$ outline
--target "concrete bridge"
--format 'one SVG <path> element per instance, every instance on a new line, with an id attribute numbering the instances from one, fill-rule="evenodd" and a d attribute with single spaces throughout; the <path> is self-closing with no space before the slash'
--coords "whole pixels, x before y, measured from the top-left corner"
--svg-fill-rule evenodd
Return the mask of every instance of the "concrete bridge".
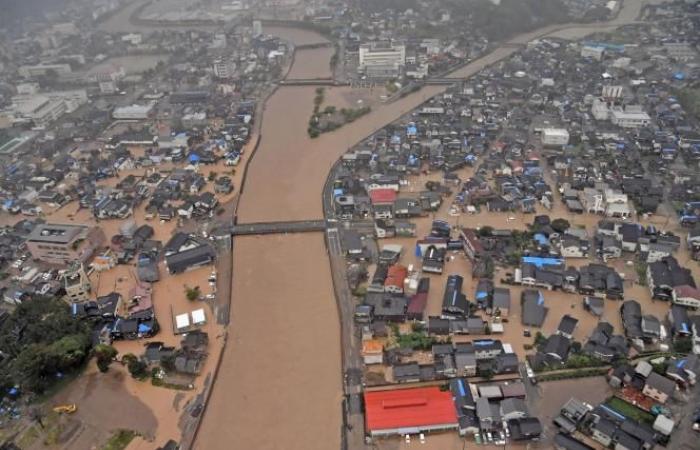
<path id="1" fill-rule="evenodd" d="M 466 78 L 430 78 L 426 80 L 425 80 L 424 84 L 427 85 L 450 85 L 458 83 L 458 82 L 466 80 Z"/>
<path id="2" fill-rule="evenodd" d="M 282 80 L 278 83 L 282 86 L 347 86 L 350 84 L 346 82 L 341 82 L 331 79 L 324 79 L 320 78 L 318 79 L 288 79 Z"/>
<path id="3" fill-rule="evenodd" d="M 325 220 L 308 220 L 304 221 L 270 222 L 264 222 L 244 224 L 237 224 L 232 226 L 231 233 L 233 236 L 248 235 L 256 235 L 279 234 L 292 233 L 315 232 L 325 231 L 327 225 Z"/>

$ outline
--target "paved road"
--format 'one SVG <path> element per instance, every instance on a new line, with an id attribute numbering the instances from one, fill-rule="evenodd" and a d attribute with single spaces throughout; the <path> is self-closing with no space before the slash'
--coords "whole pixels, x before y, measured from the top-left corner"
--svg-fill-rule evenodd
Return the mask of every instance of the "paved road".
<path id="1" fill-rule="evenodd" d="M 335 227 L 328 227 L 326 235 L 334 287 L 341 323 L 341 352 L 343 360 L 343 387 L 346 400 L 345 431 L 345 445 L 351 449 L 361 448 L 364 444 L 364 419 L 361 409 L 357 407 L 362 389 L 362 371 L 360 353 L 360 338 L 354 326 L 354 313 L 355 301 L 349 289 L 346 274 L 346 262 L 341 243 L 341 231 Z"/>
<path id="2" fill-rule="evenodd" d="M 667 448 L 676 450 L 692 450 L 700 448 L 700 433 L 692 430 L 693 418 L 693 414 L 695 409 L 700 406 L 700 384 L 696 384 L 689 393 L 688 400 L 682 408 L 680 419 L 677 424 L 674 432 L 672 435 L 671 440 Z"/>

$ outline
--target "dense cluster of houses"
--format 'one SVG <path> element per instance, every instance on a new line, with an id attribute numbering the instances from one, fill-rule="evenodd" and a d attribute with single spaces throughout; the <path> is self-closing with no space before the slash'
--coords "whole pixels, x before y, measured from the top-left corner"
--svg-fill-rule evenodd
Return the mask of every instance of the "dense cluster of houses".
<path id="1" fill-rule="evenodd" d="M 520 301 L 519 322 L 528 338 L 531 328 L 541 329 L 548 315 L 547 291 L 559 291 L 580 296 L 584 310 L 600 319 L 580 342 L 579 319 L 573 312 L 558 318 L 558 326 L 547 336 L 539 334 L 524 363 L 534 372 L 613 366 L 608 378 L 624 402 L 633 403 L 644 397 L 660 405 L 694 383 L 698 365 L 695 353 L 658 360 L 639 359 L 634 365 L 645 370 L 635 375 L 625 362 L 644 351 L 664 351 L 690 343 L 689 350 L 700 352 L 700 318 L 693 311 L 700 306 L 700 294 L 690 269 L 680 262 L 686 249 L 694 259 L 700 259 L 700 236 L 695 225 L 697 182 L 682 166 L 696 167 L 699 142 L 694 133 L 695 120 L 676 95 L 700 75 L 694 65 L 700 58 L 691 41 L 668 44 L 677 32 L 686 37 L 694 22 L 682 19 L 682 5 L 664 12 L 680 24 L 678 29 L 630 27 L 617 31 L 616 39 L 639 45 L 610 44 L 608 36 L 594 35 L 585 42 L 573 43 L 552 38 L 536 40 L 505 62 L 498 63 L 438 95 L 398 121 L 378 131 L 343 156 L 334 175 L 334 209 L 338 220 L 372 222 L 377 246 L 368 244 L 366 229 L 350 227 L 342 234 L 348 260 L 371 266 L 355 317 L 363 329 L 362 357 L 370 374 L 389 374 L 383 383 L 407 383 L 446 380 L 456 400 L 468 396 L 460 378 L 517 374 L 519 358 L 495 336 L 507 325 L 512 301 Z M 604 444 L 627 449 L 650 448 L 667 440 L 673 428 L 674 413 L 654 414 L 657 423 L 643 424 L 603 405 L 574 412 L 554 439 L 555 448 L 588 448 L 569 433 L 577 429 Z M 455 226 L 434 216 L 449 201 L 449 216 L 475 216 L 490 213 L 533 213 L 526 229 Z M 474 432 L 488 431 L 489 413 L 496 422 L 505 416 L 502 403 L 480 400 L 473 409 L 458 409 L 456 417 Z M 689 231 L 667 231 L 668 226 L 647 225 L 649 216 L 670 207 L 679 211 L 677 221 Z M 464 293 L 465 274 L 447 270 L 446 261 L 463 256 L 470 261 L 475 291 Z M 438 316 L 426 314 L 427 298 L 439 281 L 443 299 Z M 668 317 L 659 317 L 644 310 L 649 299 L 668 302 Z M 616 331 L 606 314 L 610 301 L 615 301 L 623 327 Z M 407 238 L 414 238 L 414 264 L 401 264 Z M 644 284 L 649 293 L 632 299 L 627 287 Z M 585 227 L 575 222 L 578 216 L 597 216 L 597 225 Z M 493 279 L 496 266 L 511 271 L 499 282 Z M 537 430 L 537 424 L 522 422 L 522 430 Z M 431 224 L 421 236 L 415 223 Z M 630 280 L 625 265 L 636 270 L 635 280 Z M 522 286 L 514 299 L 508 285 Z M 656 15 L 664 7 L 652 7 L 647 13 Z M 382 241 L 402 237 L 401 245 Z M 513 435 L 518 425 L 504 426 Z M 436 429 L 454 429 L 441 422 Z"/>

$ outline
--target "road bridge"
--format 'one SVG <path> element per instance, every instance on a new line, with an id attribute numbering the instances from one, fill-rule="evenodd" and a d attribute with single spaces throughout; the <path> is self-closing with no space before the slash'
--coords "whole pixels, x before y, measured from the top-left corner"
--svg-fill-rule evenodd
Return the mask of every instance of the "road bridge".
<path id="1" fill-rule="evenodd" d="M 331 79 L 324 79 L 320 78 L 318 79 L 292 79 L 282 80 L 278 83 L 282 86 L 347 86 L 350 84 L 346 82 L 341 82 Z"/>
<path id="2" fill-rule="evenodd" d="M 425 81 L 425 85 L 452 85 L 458 83 L 458 82 L 466 80 L 466 78 L 430 78 Z"/>
<path id="3" fill-rule="evenodd" d="M 264 222 L 244 224 L 237 224 L 232 226 L 231 233 L 233 236 L 248 235 L 256 235 L 279 234 L 292 233 L 315 232 L 325 231 L 326 227 L 326 220 L 306 220 L 304 221 L 268 222 Z"/>

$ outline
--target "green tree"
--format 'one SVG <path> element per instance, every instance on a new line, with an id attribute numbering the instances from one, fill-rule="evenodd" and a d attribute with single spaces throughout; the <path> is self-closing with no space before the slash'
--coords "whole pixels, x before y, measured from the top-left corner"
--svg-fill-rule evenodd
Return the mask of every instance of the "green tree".
<path id="1" fill-rule="evenodd" d="M 567 220 L 562 218 L 558 218 L 558 219 L 553 220 L 550 225 L 555 232 L 562 233 L 566 231 L 566 230 L 570 228 L 570 224 Z"/>
<path id="2" fill-rule="evenodd" d="M 51 344 L 47 348 L 47 357 L 51 359 L 57 370 L 63 371 L 68 370 L 79 365 L 86 358 L 88 350 L 90 346 L 89 340 L 87 336 L 78 334 L 66 336 Z"/>
<path id="3" fill-rule="evenodd" d="M 539 331 L 537 331 L 534 338 L 534 344 L 537 346 L 543 345 L 546 341 L 546 339 L 544 335 Z"/>
<path id="4" fill-rule="evenodd" d="M 18 385 L 26 390 L 39 393 L 44 391 L 60 378 L 60 374 L 79 369 L 87 357 L 90 346 L 89 336 L 90 330 L 86 322 L 73 319 L 67 304 L 55 298 L 38 296 L 29 301 L 20 304 L 0 326 L 0 351 L 5 357 L 0 369 L 0 385 L 4 387 Z"/>
<path id="5" fill-rule="evenodd" d="M 691 338 L 680 338 L 675 340 L 673 344 L 673 348 L 675 352 L 680 353 L 686 354 L 691 352 L 693 344 Z"/>
<path id="6" fill-rule="evenodd" d="M 144 378 L 147 374 L 147 364 L 140 360 L 133 354 L 124 355 L 124 359 L 128 359 L 127 363 L 127 367 L 129 372 L 133 378 L 140 379 Z"/>
<path id="7" fill-rule="evenodd" d="M 200 297 L 201 293 L 199 286 L 193 287 L 195 288 L 190 288 L 186 286 L 185 288 L 186 298 L 191 301 L 197 300 Z"/>
<path id="8" fill-rule="evenodd" d="M 107 372 L 109 367 L 111 363 L 118 353 L 116 349 L 110 345 L 104 344 L 99 344 L 95 347 L 94 352 L 96 357 L 98 369 L 102 372 Z"/>
<path id="9" fill-rule="evenodd" d="M 492 236 L 494 231 L 493 227 L 489 226 L 482 226 L 478 231 L 479 236 L 484 237 Z"/>
<path id="10" fill-rule="evenodd" d="M 492 379 L 494 374 L 492 369 L 488 368 L 486 368 L 479 371 L 478 375 L 486 380 L 488 380 Z"/>

